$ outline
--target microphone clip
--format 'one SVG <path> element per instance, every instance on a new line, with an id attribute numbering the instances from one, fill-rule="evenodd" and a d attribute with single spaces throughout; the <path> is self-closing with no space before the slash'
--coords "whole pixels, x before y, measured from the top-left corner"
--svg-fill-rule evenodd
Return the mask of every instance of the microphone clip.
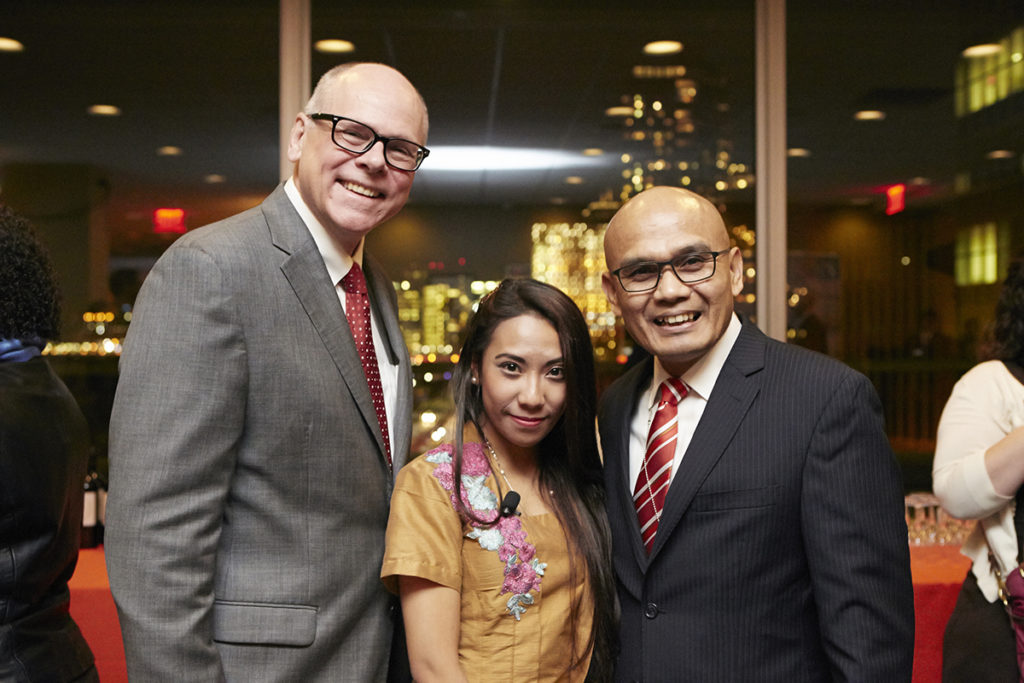
<path id="1" fill-rule="evenodd" d="M 510 490 L 505 495 L 501 502 L 500 513 L 500 517 L 507 517 L 520 514 L 517 509 L 521 499 L 520 494 L 514 491 Z"/>

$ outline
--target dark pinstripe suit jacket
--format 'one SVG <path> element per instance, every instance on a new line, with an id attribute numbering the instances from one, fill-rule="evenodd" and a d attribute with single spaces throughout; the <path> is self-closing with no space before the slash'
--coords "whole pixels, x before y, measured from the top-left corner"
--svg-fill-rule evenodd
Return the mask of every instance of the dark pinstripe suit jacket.
<path id="1" fill-rule="evenodd" d="M 868 379 L 831 358 L 771 340 L 747 321 L 724 366 L 667 497 L 650 557 L 644 552 L 628 485 L 628 431 L 637 396 L 651 380 L 652 360 L 640 363 L 609 387 L 602 397 L 599 418 L 615 564 L 622 606 L 621 649 L 615 678 L 626 681 L 783 682 L 840 680 L 889 683 L 910 680 L 913 655 L 914 612 L 900 474 L 883 429 L 879 400 Z"/>

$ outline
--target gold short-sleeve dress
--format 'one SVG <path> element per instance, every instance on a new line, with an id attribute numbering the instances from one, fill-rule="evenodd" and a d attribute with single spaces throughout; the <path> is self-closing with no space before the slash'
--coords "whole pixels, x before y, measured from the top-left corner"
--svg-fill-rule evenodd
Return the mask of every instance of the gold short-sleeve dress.
<path id="1" fill-rule="evenodd" d="M 504 517 L 495 527 L 476 527 L 462 521 L 453 504 L 452 447 L 446 444 L 413 460 L 399 471 L 392 499 L 381 578 L 390 591 L 397 592 L 398 576 L 416 576 L 461 592 L 459 659 L 469 681 L 584 681 L 590 656 L 570 671 L 572 653 L 583 656 L 591 630 L 593 607 L 585 563 L 578 555 L 574 561 L 576 577 L 570 577 L 569 548 L 555 514 Z M 468 441 L 463 448 L 463 498 L 481 518 L 493 519 L 498 509 L 497 489 L 481 444 Z M 572 600 L 581 600 L 576 623 L 571 619 Z"/>

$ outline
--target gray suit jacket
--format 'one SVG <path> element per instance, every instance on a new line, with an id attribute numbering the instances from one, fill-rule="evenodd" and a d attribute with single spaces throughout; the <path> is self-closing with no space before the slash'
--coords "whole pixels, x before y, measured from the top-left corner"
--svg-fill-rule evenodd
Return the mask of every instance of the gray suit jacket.
<path id="1" fill-rule="evenodd" d="M 639 363 L 603 393 L 599 414 L 614 561 L 622 609 L 617 681 L 664 681 L 817 683 L 828 680 L 894 683 L 911 680 L 914 621 L 913 596 L 900 474 L 884 432 L 878 398 L 867 378 L 826 356 L 774 341 L 746 322 L 720 374 L 669 491 L 650 556 L 643 548 L 629 487 L 629 424 L 638 394 L 651 380 L 652 360 Z"/>
<path id="2" fill-rule="evenodd" d="M 106 548 L 111 587 L 119 610 L 130 677 L 140 681 L 376 681 L 385 678 L 393 628 L 392 604 L 379 579 L 392 479 L 383 454 L 383 442 L 362 367 L 342 308 L 315 243 L 280 186 L 260 206 L 182 237 L 159 259 L 140 292 L 120 364 L 120 379 L 111 420 L 110 477 Z M 392 363 L 399 364 L 399 393 L 392 440 L 396 472 L 407 458 L 411 429 L 411 368 L 399 328 L 393 286 L 371 258 L 363 260 L 375 313 L 384 324 Z"/>

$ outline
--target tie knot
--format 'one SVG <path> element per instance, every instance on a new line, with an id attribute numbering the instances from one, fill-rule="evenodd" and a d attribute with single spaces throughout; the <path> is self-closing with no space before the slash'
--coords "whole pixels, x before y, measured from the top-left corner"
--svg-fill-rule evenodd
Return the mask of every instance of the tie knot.
<path id="1" fill-rule="evenodd" d="M 341 285 L 346 294 L 361 294 L 366 292 L 366 282 L 361 268 L 358 263 L 353 262 L 352 266 L 348 273 L 341 279 Z"/>
<path id="2" fill-rule="evenodd" d="M 688 395 L 688 390 L 685 384 L 679 379 L 674 377 L 670 377 L 661 384 L 661 391 L 660 402 L 675 405 Z"/>

